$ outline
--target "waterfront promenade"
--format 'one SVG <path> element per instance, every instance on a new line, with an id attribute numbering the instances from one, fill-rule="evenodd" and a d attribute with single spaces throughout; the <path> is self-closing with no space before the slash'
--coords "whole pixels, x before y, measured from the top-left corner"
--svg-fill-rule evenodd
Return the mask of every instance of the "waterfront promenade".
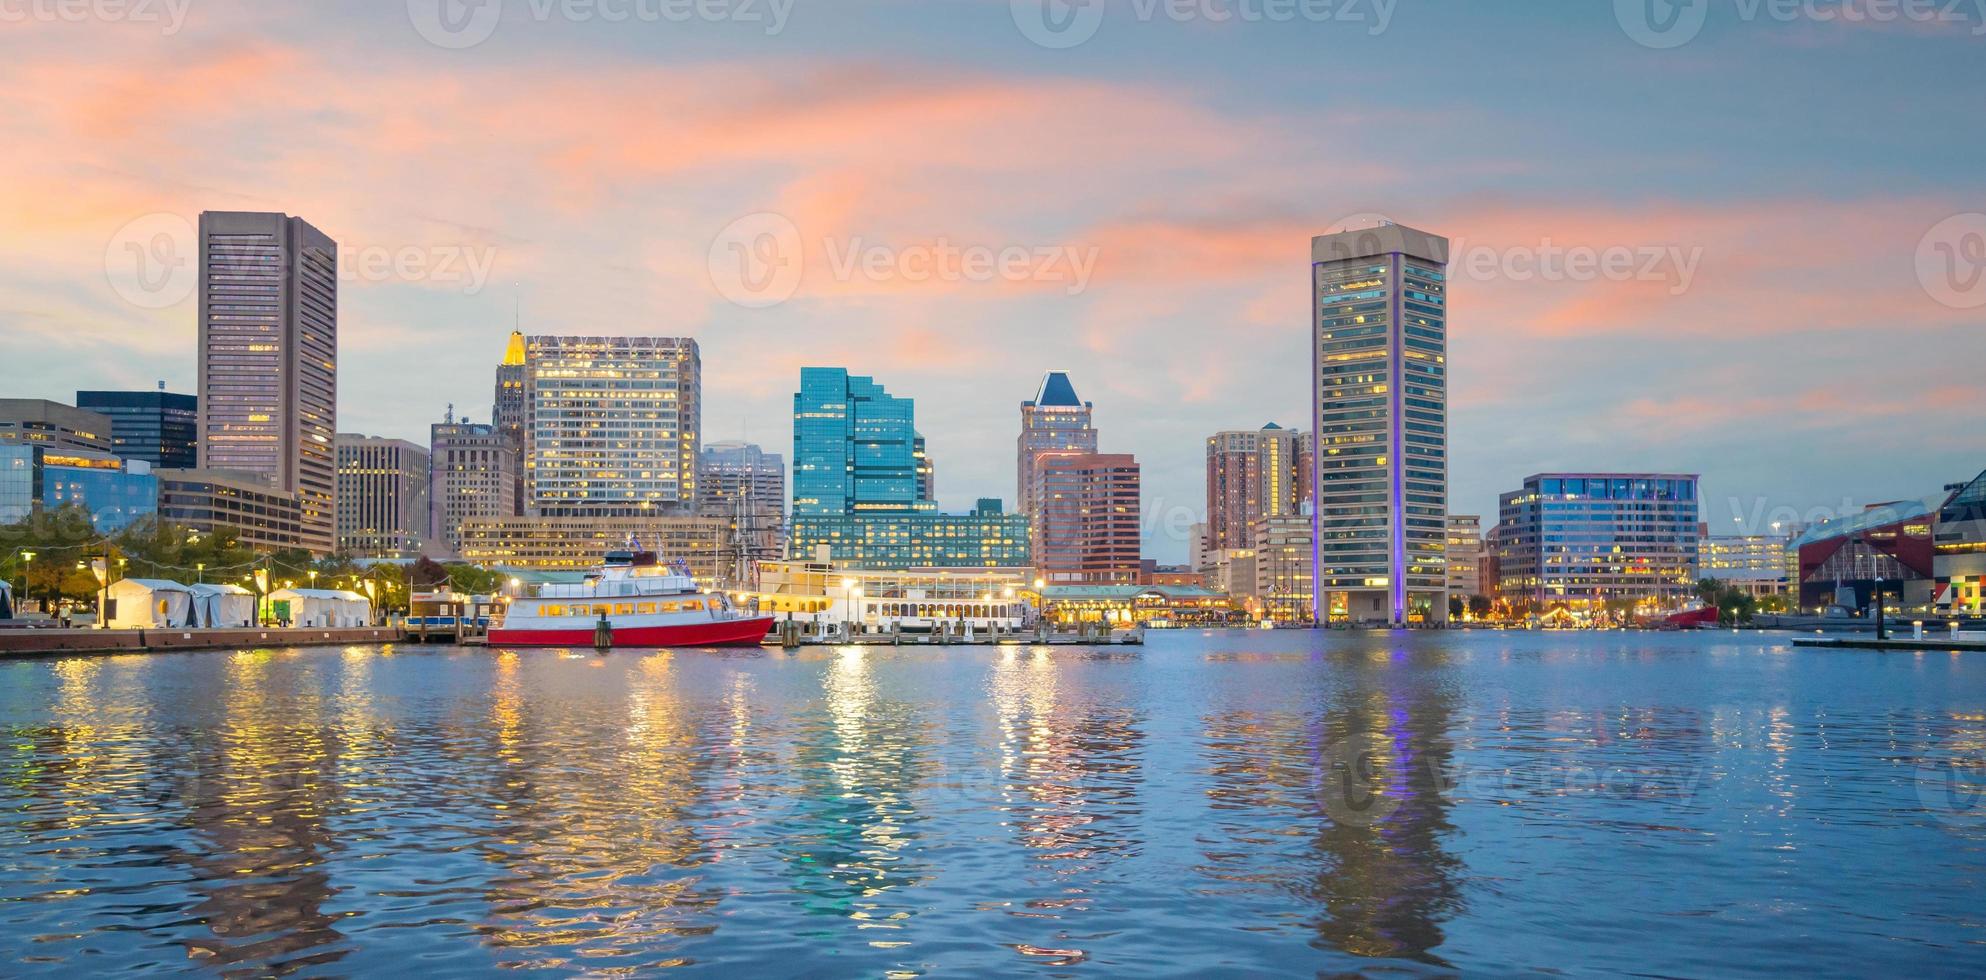
<path id="1" fill-rule="evenodd" d="M 277 646 L 296 647 L 401 641 L 403 634 L 399 627 L 335 628 L 157 629 L 17 628 L 0 629 L 0 657 L 76 654 L 107 654 Z"/>

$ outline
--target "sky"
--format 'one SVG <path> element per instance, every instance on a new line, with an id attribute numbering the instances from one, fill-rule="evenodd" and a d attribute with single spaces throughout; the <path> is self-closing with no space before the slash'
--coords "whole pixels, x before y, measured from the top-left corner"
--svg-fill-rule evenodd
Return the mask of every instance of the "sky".
<path id="1" fill-rule="evenodd" d="M 1095 409 L 1103 451 L 1135 453 L 1143 465 L 1149 558 L 1181 562 L 1204 503 L 1204 437 L 1225 429 L 1308 425 L 1307 255 L 1310 236 L 1387 219 L 1450 237 L 1451 512 L 1494 515 L 1497 495 L 1542 470 L 1701 472 L 1706 522 L 1738 532 L 1931 493 L 1986 469 L 1986 82 L 1986 0 L 1639 0 L 1513 3 L 1376 0 L 404 0 L 295 6 L 231 0 L 0 0 L 0 337 L 0 396 L 70 399 L 79 387 L 195 387 L 191 227 L 203 209 L 272 210 L 302 216 L 341 243 L 339 430 L 421 441 L 446 409 L 485 421 L 507 332 L 695 336 L 702 349 L 705 441 L 745 438 L 790 455 L 790 401 L 801 365 L 845 366 L 915 400 L 948 510 L 991 495 L 1012 501 L 1018 409 L 1048 369 L 1066 370 Z"/>

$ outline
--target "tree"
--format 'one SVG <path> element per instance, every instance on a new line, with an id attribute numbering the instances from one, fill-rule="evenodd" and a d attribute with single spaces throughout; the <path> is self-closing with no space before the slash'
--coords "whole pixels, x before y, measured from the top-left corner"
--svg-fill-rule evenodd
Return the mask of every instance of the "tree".
<path id="1" fill-rule="evenodd" d="M 0 527 L 0 547 L 10 559 L 10 569 L 16 581 L 26 578 L 21 600 L 40 599 L 50 605 L 64 599 L 93 602 L 99 587 L 87 564 L 89 558 L 105 554 L 106 541 L 96 532 L 88 511 L 77 503 L 51 508 L 38 508 L 20 522 Z M 34 552 L 33 560 L 26 559 L 25 552 Z M 81 570 L 76 567 L 79 562 L 85 563 Z"/>
<path id="2" fill-rule="evenodd" d="M 1725 588 L 1725 582 L 1712 578 L 1702 578 L 1695 584 L 1694 595 L 1708 605 L 1716 605 Z"/>
<path id="3" fill-rule="evenodd" d="M 1483 619 L 1489 617 L 1494 609 L 1494 601 L 1486 595 L 1473 595 L 1468 598 L 1468 604 L 1469 610 L 1476 619 Z"/>
<path id="4" fill-rule="evenodd" d="M 1733 625 L 1752 622 L 1758 601 L 1748 593 L 1734 586 L 1728 586 L 1716 597 L 1716 605 L 1719 611 L 1719 622 L 1725 625 Z"/>
<path id="5" fill-rule="evenodd" d="M 1462 596 L 1450 596 L 1448 603 L 1450 620 L 1457 620 L 1462 619 L 1467 608 L 1467 602 Z"/>

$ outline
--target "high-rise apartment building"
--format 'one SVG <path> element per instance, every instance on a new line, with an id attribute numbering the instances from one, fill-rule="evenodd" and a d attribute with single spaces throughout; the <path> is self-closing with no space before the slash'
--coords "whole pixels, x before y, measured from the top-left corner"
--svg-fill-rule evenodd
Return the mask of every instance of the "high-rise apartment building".
<path id="1" fill-rule="evenodd" d="M 1251 547 L 1252 524 L 1263 518 L 1302 514 L 1303 490 L 1309 479 L 1299 473 L 1303 460 L 1300 434 L 1272 423 L 1257 431 L 1223 431 L 1206 440 L 1207 524 L 1208 547 L 1214 550 Z"/>
<path id="2" fill-rule="evenodd" d="M 1036 457 L 1032 479 L 1036 495 L 1029 514 L 1032 563 L 1048 584 L 1138 584 L 1141 573 L 1141 498 L 1140 469 L 1135 457 L 1127 454 L 1049 453 Z"/>
<path id="3" fill-rule="evenodd" d="M 1030 514 L 1036 495 L 1033 476 L 1037 460 L 1043 453 L 1056 452 L 1094 453 L 1098 450 L 1098 434 L 1093 424 L 1093 405 L 1078 398 L 1067 371 L 1046 372 L 1034 399 L 1021 403 L 1021 427 L 1017 442 L 1017 497 L 1020 513 Z"/>
<path id="4" fill-rule="evenodd" d="M 1395 624 L 1446 621 L 1445 545 L 1447 489 L 1446 238 L 1388 223 L 1379 227 L 1315 237 L 1311 249 L 1314 469 L 1317 618 Z"/>
<path id="5" fill-rule="evenodd" d="M 168 392 L 162 389 L 126 391 L 77 391 L 77 407 L 102 414 L 110 419 L 113 451 L 126 460 L 140 460 L 161 468 L 191 468 L 197 465 L 198 400 L 196 396 Z"/>
<path id="6" fill-rule="evenodd" d="M 453 555 L 462 555 L 464 523 L 473 520 L 515 518 L 515 456 L 509 439 L 494 425 L 451 421 L 431 426 L 430 537 Z"/>
<path id="7" fill-rule="evenodd" d="M 694 507 L 701 436 L 700 354 L 694 339 L 658 337 L 538 336 L 526 338 L 526 407 L 529 428 L 526 442 L 527 512 L 546 517 L 645 517 L 661 512 L 686 513 Z"/>
<path id="8" fill-rule="evenodd" d="M 1447 587 L 1451 597 L 1469 597 L 1488 594 L 1481 576 L 1484 542 L 1479 515 L 1449 515 L 1446 542 Z M 1489 592 L 1494 592 L 1494 583 L 1488 583 Z"/>
<path id="9" fill-rule="evenodd" d="M 199 468 L 255 475 L 274 490 L 296 495 L 303 548 L 326 554 L 335 547 L 335 455 L 338 274 L 336 242 L 303 220 L 276 212 L 204 212 L 199 219 Z"/>
<path id="10" fill-rule="evenodd" d="M 408 441 L 341 432 L 336 438 L 338 470 L 338 551 L 360 558 L 410 558 L 421 554 L 430 534 L 430 452 Z"/>
<path id="11" fill-rule="evenodd" d="M 1700 528 L 1697 475 L 1642 473 L 1554 473 L 1529 476 L 1521 488 L 1500 497 L 1500 523 L 1496 531 L 1498 591 L 1503 598 L 1547 607 L 1590 608 L 1612 600 L 1676 601 L 1691 595 L 1697 576 Z"/>

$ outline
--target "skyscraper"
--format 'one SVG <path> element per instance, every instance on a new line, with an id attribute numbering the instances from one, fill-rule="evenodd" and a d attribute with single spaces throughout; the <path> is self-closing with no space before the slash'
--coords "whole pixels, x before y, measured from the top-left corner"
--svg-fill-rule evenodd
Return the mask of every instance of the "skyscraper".
<path id="1" fill-rule="evenodd" d="M 1021 427 L 1017 442 L 1017 497 L 1020 513 L 1029 515 L 1037 494 L 1033 476 L 1037 460 L 1041 454 L 1049 452 L 1097 452 L 1099 435 L 1093 425 L 1093 405 L 1078 398 L 1066 371 L 1050 371 L 1045 374 L 1034 399 L 1021 403 Z"/>
<path id="2" fill-rule="evenodd" d="M 1446 547 L 1447 587 L 1451 597 L 1469 598 L 1480 595 L 1487 595 L 1494 591 L 1494 583 L 1485 583 L 1481 577 L 1484 543 L 1479 515 L 1449 515 Z"/>
<path id="3" fill-rule="evenodd" d="M 525 464 L 528 482 L 527 513 L 547 517 L 645 517 L 661 512 L 687 513 L 694 508 L 701 436 L 699 347 L 693 338 L 536 336 L 526 338 L 526 410 L 529 422 Z"/>
<path id="4" fill-rule="evenodd" d="M 1316 575 L 1315 614 L 1320 623 L 1333 618 L 1403 625 L 1411 621 L 1440 622 L 1446 620 L 1445 527 L 1447 493 L 1446 238 L 1388 223 L 1379 227 L 1316 237 L 1312 240 L 1313 404 Z"/>
<path id="5" fill-rule="evenodd" d="M 525 337 L 519 330 L 512 330 L 504 356 L 496 370 L 492 423 L 512 446 L 515 481 L 512 513 L 521 514 L 526 510 L 525 456 L 528 439 L 529 418 L 527 348 Z"/>
<path id="6" fill-rule="evenodd" d="M 919 495 L 913 399 L 895 397 L 870 377 L 850 375 L 844 368 L 802 368 L 800 389 L 794 396 L 794 445 L 793 502 L 795 515 L 873 513 L 904 513 L 936 510 L 935 503 Z"/>
<path id="7" fill-rule="evenodd" d="M 338 551 L 364 558 L 411 558 L 421 553 L 430 533 L 430 454 L 427 449 L 403 440 L 340 432 L 336 438 L 338 469 Z"/>
<path id="8" fill-rule="evenodd" d="M 1000 512 L 996 501 L 985 501 L 969 515 L 939 514 L 936 503 L 922 493 L 931 481 L 915 425 L 913 400 L 892 395 L 870 377 L 853 376 L 841 368 L 803 368 L 794 406 L 793 516 L 789 552 L 811 557 L 821 545 L 828 545 L 833 559 L 869 568 L 1014 566 L 1026 562 L 1028 540 L 1025 517 Z"/>
<path id="9" fill-rule="evenodd" d="M 782 455 L 764 452 L 758 445 L 742 442 L 719 442 L 702 447 L 697 491 L 699 515 L 729 520 L 735 528 L 734 540 L 742 547 L 741 559 L 752 561 L 774 560 L 782 557 L 785 532 L 786 467 Z M 747 575 L 738 575 L 739 580 L 749 580 Z"/>
<path id="10" fill-rule="evenodd" d="M 1138 584 L 1141 572 L 1141 493 L 1139 464 L 1132 455 L 1064 452 L 1040 454 L 1035 460 L 1032 480 L 1036 495 L 1031 508 L 1032 563 L 1048 584 Z"/>
<path id="11" fill-rule="evenodd" d="M 451 554 L 462 555 L 465 522 L 480 519 L 502 519 L 515 517 L 515 457 L 509 440 L 493 425 L 458 422 L 452 418 L 431 428 L 430 536 Z"/>
<path id="12" fill-rule="evenodd" d="M 199 468 L 255 475 L 274 490 L 297 495 L 303 547 L 326 554 L 335 548 L 336 453 L 337 243 L 302 219 L 274 212 L 205 212 L 200 216 L 199 333 Z"/>
<path id="13" fill-rule="evenodd" d="M 77 391 L 77 407 L 103 414 L 110 419 L 114 453 L 124 458 L 141 460 L 161 468 L 191 468 L 197 466 L 198 399 L 194 396 L 161 390 Z"/>
<path id="14" fill-rule="evenodd" d="M 1301 512 L 1302 493 L 1309 480 L 1300 474 L 1299 465 L 1306 460 L 1300 451 L 1302 440 L 1298 432 L 1271 423 L 1257 431 L 1222 431 L 1206 440 L 1207 528 L 1208 548 L 1215 550 L 1254 547 L 1252 524 L 1265 517 L 1295 516 Z"/>

